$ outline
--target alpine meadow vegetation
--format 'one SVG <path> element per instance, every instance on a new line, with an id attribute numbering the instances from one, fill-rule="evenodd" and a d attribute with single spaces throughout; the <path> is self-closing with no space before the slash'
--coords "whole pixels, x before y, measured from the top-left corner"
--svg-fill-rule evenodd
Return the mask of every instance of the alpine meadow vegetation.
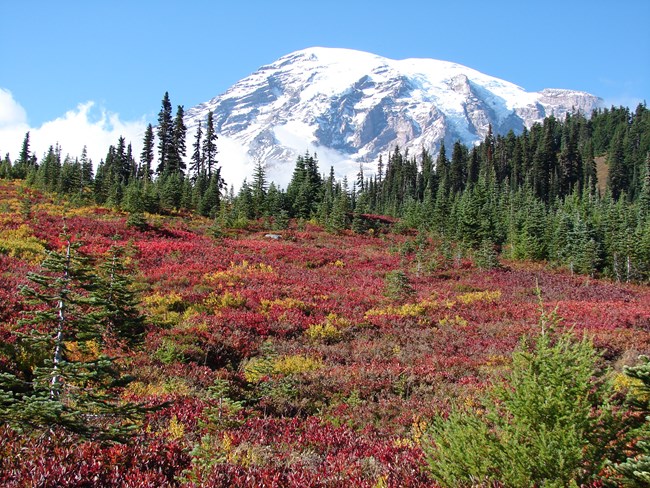
<path id="1" fill-rule="evenodd" d="M 262 163 L 236 193 L 222 179 L 215 122 L 210 114 L 192 141 L 186 141 L 182 105 L 174 111 L 166 92 L 156 127 L 148 126 L 139 160 L 122 137 L 97 166 L 83 155 L 66 157 L 57 145 L 39 159 L 32 153 L 28 133 L 17 159 L 0 160 L 0 486 L 250 487 L 621 486 L 647 486 L 650 326 L 650 143 L 647 108 L 617 108 L 547 120 L 520 134 L 491 134 L 473 149 L 454 144 L 451 153 L 408 155 L 395 148 L 371 176 L 363 166 L 354 182 L 320 170 L 315 153 L 300 155 L 286 189 L 268 181 Z M 607 161 L 608 181 L 597 181 L 595 159 Z"/>

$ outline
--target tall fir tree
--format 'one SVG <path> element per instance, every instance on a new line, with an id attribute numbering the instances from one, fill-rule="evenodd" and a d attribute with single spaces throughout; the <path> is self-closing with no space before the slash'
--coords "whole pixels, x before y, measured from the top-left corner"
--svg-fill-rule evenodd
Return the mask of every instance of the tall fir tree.
<path id="1" fill-rule="evenodd" d="M 170 154 L 168 168 L 168 173 L 178 173 L 184 176 L 184 171 L 186 168 L 186 164 L 183 159 L 186 155 L 186 137 L 187 129 L 184 123 L 184 109 L 182 105 L 177 106 L 177 112 L 173 124 L 171 137 Z"/>
<path id="2" fill-rule="evenodd" d="M 254 169 L 252 185 L 252 197 L 254 209 L 254 213 L 256 217 L 266 214 L 267 211 L 266 206 L 266 200 L 268 185 L 266 178 L 265 168 L 258 159 Z"/>
<path id="3" fill-rule="evenodd" d="M 94 179 L 94 173 L 92 161 L 88 156 L 87 151 L 87 147 L 84 145 L 80 159 L 81 169 L 81 186 L 80 191 L 84 191 L 92 186 Z"/>
<path id="4" fill-rule="evenodd" d="M 144 181 L 147 182 L 151 181 L 153 174 L 154 150 L 154 134 L 152 125 L 148 124 L 144 134 L 142 151 L 140 157 L 140 165 L 142 174 L 141 176 Z"/>
<path id="5" fill-rule="evenodd" d="M 173 146 L 173 131 L 172 108 L 168 92 L 165 92 L 162 102 L 162 106 L 158 116 L 158 126 L 157 130 L 158 140 L 158 150 L 159 162 L 156 171 L 158 175 L 163 175 L 167 173 L 169 161 L 172 156 Z"/>
<path id="6" fill-rule="evenodd" d="M 100 317 L 104 334 L 108 340 L 124 341 L 130 346 L 142 340 L 145 329 L 144 318 L 138 309 L 137 295 L 133 290 L 133 282 L 124 263 L 124 249 L 115 245 L 110 248 L 106 259 L 98 268 L 98 278 L 91 294 L 102 304 L 103 312 Z"/>
<path id="7" fill-rule="evenodd" d="M 191 158 L 190 168 L 189 169 L 192 175 L 193 179 L 195 179 L 200 175 L 205 172 L 204 158 L 202 152 L 202 125 L 200 119 L 195 136 L 195 141 L 192 146 L 193 150 Z"/>
<path id="8" fill-rule="evenodd" d="M 24 137 L 19 157 L 15 163 L 13 170 L 14 176 L 19 179 L 25 179 L 30 170 L 35 169 L 36 163 L 36 157 L 31 153 L 30 142 L 30 132 L 27 132 Z"/>
<path id="9" fill-rule="evenodd" d="M 50 146 L 42 162 L 36 171 L 35 182 L 39 187 L 46 191 L 56 191 L 59 185 L 59 181 L 61 168 L 61 162 L 58 154 L 54 147 Z"/>
<path id="10" fill-rule="evenodd" d="M 217 162 L 216 155 L 217 157 L 217 151 L 216 140 L 218 139 L 214 125 L 214 115 L 212 111 L 209 111 L 207 115 L 205 137 L 203 143 L 203 157 L 208 176 L 211 177 L 216 168 Z"/>
<path id="11" fill-rule="evenodd" d="M 618 199 L 625 190 L 629 181 L 629 176 L 626 165 L 625 158 L 625 148 L 624 144 L 625 134 L 625 129 L 619 128 L 614 136 L 608 158 L 609 163 L 608 182 L 609 189 L 614 199 Z"/>
<path id="12" fill-rule="evenodd" d="M 42 264 L 43 273 L 29 273 L 28 277 L 33 285 L 21 287 L 21 292 L 34 307 L 20 325 L 20 331 L 16 333 L 14 356 L 22 367 L 16 373 L 0 373 L 0 420 L 25 433 L 44 432 L 55 436 L 59 427 L 89 439 L 123 440 L 138 426 L 135 422 L 144 412 L 140 405 L 119 401 L 118 388 L 128 382 L 116 362 L 103 352 L 102 303 L 92 296 L 96 283 L 89 258 L 79 251 L 79 245 L 72 243 L 69 236 L 63 234 L 64 250 L 50 252 Z"/>

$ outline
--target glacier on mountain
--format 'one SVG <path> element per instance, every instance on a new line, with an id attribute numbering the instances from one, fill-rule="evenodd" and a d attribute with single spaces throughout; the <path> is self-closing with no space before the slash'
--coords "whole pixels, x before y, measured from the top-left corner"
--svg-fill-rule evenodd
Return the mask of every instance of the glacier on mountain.
<path id="1" fill-rule="evenodd" d="M 469 146 L 484 139 L 490 125 L 495 134 L 504 134 L 511 130 L 517 133 L 548 116 L 564 117 L 567 112 L 578 111 L 588 114 L 603 103 L 600 98 L 584 92 L 556 89 L 528 92 L 516 85 L 455 63 L 430 59 L 393 60 L 365 52 L 346 49 L 314 47 L 288 54 L 239 81 L 223 94 L 186 111 L 186 125 L 191 132 L 213 111 L 216 130 L 226 148 L 240 146 L 243 150 L 222 152 L 221 162 L 226 180 L 250 175 L 253 164 L 259 160 L 266 166 L 269 178 L 285 186 L 291 176 L 296 156 L 306 152 L 317 153 L 323 173 L 333 165 L 338 176 L 356 174 L 360 165 L 372 173 L 380 154 L 385 155 L 397 145 L 413 154 L 425 148 L 435 154 L 443 142 L 448 146 L 459 140 Z"/>

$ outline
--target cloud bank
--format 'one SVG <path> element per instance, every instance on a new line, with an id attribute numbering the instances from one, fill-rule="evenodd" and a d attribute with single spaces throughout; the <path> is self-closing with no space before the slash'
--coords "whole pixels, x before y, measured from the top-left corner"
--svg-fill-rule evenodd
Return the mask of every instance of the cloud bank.
<path id="1" fill-rule="evenodd" d="M 105 157 L 110 145 L 115 145 L 121 135 L 133 145 L 134 154 L 138 155 L 141 149 L 142 138 L 146 125 L 144 117 L 134 121 L 122 121 L 118 115 L 98 106 L 92 101 L 81 103 L 74 109 L 68 111 L 62 116 L 36 127 L 30 126 L 25 110 L 13 97 L 10 91 L 0 88 L 0 149 L 2 157 L 9 152 L 12 161 L 18 157 L 26 132 L 30 131 L 30 150 L 40 159 L 47 151 L 49 147 L 58 143 L 62 150 L 62 154 L 77 157 L 81 155 L 83 147 L 87 147 L 88 154 L 95 166 Z"/>

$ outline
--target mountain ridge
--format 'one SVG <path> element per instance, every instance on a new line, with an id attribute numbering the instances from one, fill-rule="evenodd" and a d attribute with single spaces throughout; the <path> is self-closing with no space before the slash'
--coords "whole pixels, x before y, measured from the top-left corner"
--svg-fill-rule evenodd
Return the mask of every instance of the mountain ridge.
<path id="1" fill-rule="evenodd" d="M 340 48 L 313 47 L 287 54 L 237 82 L 224 93 L 186 111 L 186 126 L 192 131 L 212 110 L 218 135 L 242 146 L 248 159 L 244 165 L 259 161 L 278 174 L 292 168 L 296 156 L 308 150 L 318 153 L 322 164 L 333 165 L 339 175 L 358 171 L 359 164 L 368 165 L 397 145 L 405 149 L 420 151 L 423 147 L 435 153 L 443 142 L 450 144 L 458 140 L 469 146 L 484 139 L 490 125 L 496 134 L 506 134 L 510 129 L 517 133 L 550 115 L 561 117 L 572 111 L 587 113 L 602 105 L 602 99 L 583 91 L 549 88 L 536 92 L 528 92 L 517 85 L 453 62 L 424 58 L 394 60 L 366 52 Z"/>

